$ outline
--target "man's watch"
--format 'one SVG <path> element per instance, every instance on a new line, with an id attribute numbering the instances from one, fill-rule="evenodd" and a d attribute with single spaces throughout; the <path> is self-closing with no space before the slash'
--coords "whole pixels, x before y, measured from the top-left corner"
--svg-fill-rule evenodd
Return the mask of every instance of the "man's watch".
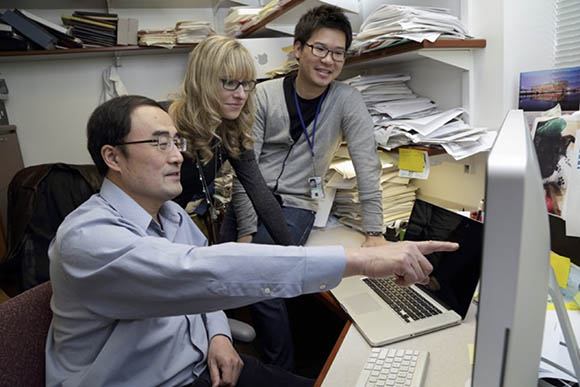
<path id="1" fill-rule="evenodd" d="M 366 234 L 367 236 L 374 237 L 383 236 L 383 233 L 378 231 L 367 231 Z"/>

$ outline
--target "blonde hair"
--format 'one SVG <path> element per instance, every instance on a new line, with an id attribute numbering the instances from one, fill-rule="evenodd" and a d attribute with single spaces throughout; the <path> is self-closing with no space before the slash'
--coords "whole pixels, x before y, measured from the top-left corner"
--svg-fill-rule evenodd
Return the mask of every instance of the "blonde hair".
<path id="1" fill-rule="evenodd" d="M 221 107 L 221 101 L 218 92 L 221 77 L 238 80 L 254 80 L 256 76 L 253 60 L 247 50 L 233 38 L 224 36 L 215 35 L 206 39 L 196 46 L 190 54 L 187 68 L 184 80 L 174 102 L 170 106 L 169 111 L 180 134 L 188 140 L 188 153 L 192 157 L 198 154 L 204 164 L 210 161 L 214 155 L 211 144 L 214 139 L 220 140 L 229 155 L 236 158 L 245 150 L 251 149 L 253 144 L 252 133 L 255 112 L 253 98 L 249 96 L 238 118 L 234 120 L 223 120 L 220 113 Z"/>

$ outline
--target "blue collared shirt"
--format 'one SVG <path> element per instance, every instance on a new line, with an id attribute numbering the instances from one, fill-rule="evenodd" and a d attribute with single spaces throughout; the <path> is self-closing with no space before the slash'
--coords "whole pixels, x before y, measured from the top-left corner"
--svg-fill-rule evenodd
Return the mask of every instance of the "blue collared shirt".
<path id="1" fill-rule="evenodd" d="M 48 386 L 178 386 L 190 383 L 205 369 L 209 340 L 218 333 L 230 337 L 227 319 L 221 309 L 233 308 L 274 297 L 291 297 L 334 287 L 339 283 L 345 268 L 345 256 L 343 247 L 289 247 L 232 243 L 208 247 L 206 239 L 182 208 L 169 200 L 160 208 L 159 217 L 162 228 L 141 206 L 106 178 L 100 191 L 68 216 L 60 227 L 49 249 L 50 270 L 53 292 L 51 303 L 53 315 L 46 346 L 46 382 Z M 204 324 L 202 313 L 207 317 Z"/>

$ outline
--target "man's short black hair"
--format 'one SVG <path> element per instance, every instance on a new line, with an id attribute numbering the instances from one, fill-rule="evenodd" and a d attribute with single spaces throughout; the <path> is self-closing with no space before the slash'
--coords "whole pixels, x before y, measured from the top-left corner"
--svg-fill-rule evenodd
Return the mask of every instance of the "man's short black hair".
<path id="1" fill-rule="evenodd" d="M 101 156 L 101 150 L 104 145 L 115 145 L 123 141 L 129 133 L 131 129 L 131 115 L 134 110 L 141 106 L 153 106 L 163 109 L 157 102 L 149 98 L 141 96 L 132 95 L 113 98 L 97 107 L 89 118 L 87 125 L 87 148 L 100 174 L 103 176 L 107 175 L 108 167 Z M 126 152 L 122 147 L 121 151 Z"/>
<path id="2" fill-rule="evenodd" d="M 317 30 L 321 28 L 327 28 L 339 30 L 345 33 L 346 45 L 345 50 L 349 48 L 352 41 L 352 28 L 349 20 L 341 9 L 332 5 L 322 5 L 312 9 L 303 15 L 301 17 L 296 25 L 294 35 L 294 42 L 299 41 L 303 46 Z"/>

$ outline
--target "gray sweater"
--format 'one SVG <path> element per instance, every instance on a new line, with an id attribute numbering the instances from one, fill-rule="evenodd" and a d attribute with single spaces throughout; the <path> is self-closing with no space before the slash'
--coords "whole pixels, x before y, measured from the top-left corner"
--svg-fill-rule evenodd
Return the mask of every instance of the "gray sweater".
<path id="1" fill-rule="evenodd" d="M 360 93 L 354 88 L 340 82 L 333 82 L 322 105 L 317 124 L 314 145 L 316 176 L 324 176 L 340 143 L 345 139 L 356 171 L 359 195 L 362 209 L 363 227 L 365 231 L 383 231 L 382 198 L 380 186 L 381 168 L 373 133 L 373 124 Z M 318 201 L 311 198 L 307 178 L 314 176 L 312 157 L 308 143 L 303 135 L 294 143 L 290 135 L 290 120 L 283 89 L 283 78 L 260 83 L 257 87 L 255 97 L 257 109 L 254 127 L 254 148 L 261 172 L 269 188 L 281 197 L 284 206 L 308 209 L 316 212 L 318 208 Z M 239 181 L 234 180 L 233 193 L 233 203 L 238 223 L 238 236 L 253 234 L 257 229 L 257 217 L 252 205 Z M 306 129 L 311 136 L 313 123 Z"/>

